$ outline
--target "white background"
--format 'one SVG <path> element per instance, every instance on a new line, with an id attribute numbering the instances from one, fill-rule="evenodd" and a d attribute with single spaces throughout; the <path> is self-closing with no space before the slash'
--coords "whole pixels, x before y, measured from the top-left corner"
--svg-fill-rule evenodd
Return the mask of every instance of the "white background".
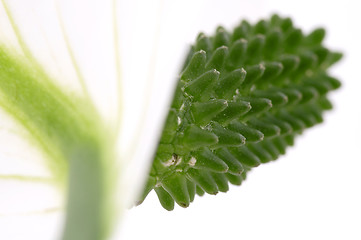
<path id="1" fill-rule="evenodd" d="M 143 130 L 141 138 L 133 137 L 138 149 L 138 159 L 128 173 L 134 173 L 134 177 L 127 183 L 130 191 L 140 173 L 135 170 L 140 163 L 148 160 L 152 144 L 156 143 L 157 132 L 170 95 L 169 90 L 172 86 L 187 45 L 192 43 L 200 30 L 211 35 L 219 24 L 229 29 L 245 18 L 252 22 L 269 17 L 273 13 L 291 17 L 297 25 L 307 32 L 316 27 L 325 27 L 327 31 L 326 46 L 332 49 L 342 51 L 345 55 L 342 62 L 332 68 L 331 73 L 344 83 L 341 89 L 330 95 L 335 109 L 325 115 L 323 124 L 307 131 L 297 139 L 295 147 L 289 149 L 286 155 L 275 162 L 254 169 L 241 187 L 231 187 L 229 193 L 212 196 L 197 197 L 188 209 L 177 207 L 170 213 L 161 207 L 154 193 L 150 194 L 142 205 L 127 211 L 124 219 L 117 229 L 114 239 L 229 239 L 261 240 L 266 239 L 292 239 L 299 240 L 340 239 L 361 240 L 361 151 L 360 145 L 361 123 L 360 93 L 361 89 L 360 62 L 361 51 L 360 6 L 359 1 L 284 1 L 280 0 L 214 1 L 124 1 L 119 4 L 120 33 L 125 93 L 126 126 L 130 135 L 141 125 Z M 41 239 L 55 239 L 61 229 L 62 211 L 39 214 L 29 214 L 26 205 L 35 210 L 61 205 L 61 198 L 51 190 L 40 187 L 21 187 L 5 184 L 0 181 L 0 231 L 0 239 L 10 240 Z M 80 64 L 91 82 L 99 82 L 103 73 L 94 73 L 94 65 L 108 60 L 97 61 L 83 60 L 95 56 L 112 57 L 101 51 L 87 52 L 79 41 L 72 40 L 77 47 Z M 70 1 L 59 1 L 64 9 L 63 19 L 66 25 L 75 40 L 77 33 L 68 15 L 79 16 L 79 12 L 65 11 L 83 5 L 101 16 L 101 10 L 109 9 L 111 5 L 101 8 L 102 2 L 93 0 L 90 5 L 85 1 L 73 1 L 79 3 L 69 7 Z M 153 113 L 143 118 L 144 103 L 151 96 Z M 103 28 L 101 23 L 94 29 L 88 29 L 84 35 L 97 31 L 102 31 L 102 36 L 108 36 L 111 29 Z M 6 168 L 14 168 L 0 152 L 2 175 Z M 114 78 L 108 63 L 98 67 L 103 72 L 107 70 L 107 78 Z M 94 94 L 100 105 L 106 93 Z M 29 164 L 31 171 L 43 172 Z M 65 71 L 71 80 L 74 73 Z M 134 100 L 134 91 L 140 92 Z M 81 26 L 90 25 L 84 20 Z M 121 193 L 127 195 L 126 187 Z M 15 0 L 19 3 L 32 2 Z M 34 0 L 39 6 L 42 1 Z M 149 91 L 154 94 L 147 97 Z"/>

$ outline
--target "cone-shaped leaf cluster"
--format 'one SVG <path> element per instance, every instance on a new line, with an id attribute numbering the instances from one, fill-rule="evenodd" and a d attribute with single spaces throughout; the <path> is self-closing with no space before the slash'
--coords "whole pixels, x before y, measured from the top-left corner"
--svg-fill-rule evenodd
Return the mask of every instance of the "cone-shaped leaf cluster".
<path id="1" fill-rule="evenodd" d="M 201 32 L 192 48 L 180 78 L 158 148 L 145 192 L 139 201 L 142 202 L 151 188 L 154 188 L 163 207 L 168 210 L 173 210 L 174 202 L 183 207 L 187 207 L 193 201 L 196 194 L 201 196 L 205 193 L 212 194 L 228 191 L 228 183 L 239 185 L 245 180 L 247 172 L 252 168 L 276 159 L 285 152 L 286 148 L 294 144 L 294 138 L 307 128 L 322 122 L 322 113 L 332 107 L 327 98 L 327 93 L 340 87 L 340 81 L 327 75 L 326 70 L 341 58 L 341 54 L 326 49 L 322 44 L 325 33 L 325 29 L 317 29 L 306 35 L 299 29 L 294 27 L 291 20 L 274 15 L 270 20 L 262 20 L 252 26 L 245 20 L 230 33 L 220 26 L 213 37 L 208 37 Z"/>

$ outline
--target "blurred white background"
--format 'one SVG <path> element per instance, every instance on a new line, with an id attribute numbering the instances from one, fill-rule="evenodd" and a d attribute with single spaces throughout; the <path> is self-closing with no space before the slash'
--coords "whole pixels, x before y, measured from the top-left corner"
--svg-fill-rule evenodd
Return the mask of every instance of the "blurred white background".
<path id="1" fill-rule="evenodd" d="M 361 50 L 361 31 L 359 27 L 361 6 L 359 1 L 348 0 L 340 1 L 310 1 L 261 0 L 243 1 L 231 0 L 189 1 L 141 1 L 118 1 L 119 33 L 124 91 L 124 117 L 123 128 L 125 132 L 121 143 L 124 153 L 135 144 L 135 156 L 129 166 L 127 186 L 121 193 L 126 195 L 138 185 L 151 155 L 171 93 L 172 87 L 187 48 L 195 39 L 200 30 L 211 35 L 219 24 L 231 29 L 244 18 L 253 22 L 276 13 L 293 19 L 295 24 L 307 32 L 319 26 L 327 28 L 326 46 L 335 50 L 342 51 L 345 55 L 342 61 L 331 69 L 330 73 L 343 82 L 342 88 L 331 95 L 335 109 L 325 115 L 323 124 L 307 131 L 297 139 L 295 147 L 289 149 L 286 155 L 277 161 L 254 169 L 241 187 L 232 187 L 228 193 L 211 196 L 197 197 L 188 209 L 177 207 L 170 213 L 161 207 L 154 193 L 150 194 L 142 205 L 127 211 L 125 217 L 117 229 L 113 239 L 173 239 L 241 239 L 252 240 L 275 239 L 280 240 L 361 239 L 361 150 L 360 146 L 361 122 L 360 94 L 361 84 L 359 69 Z M 112 6 L 109 1 L 92 0 L 82 1 L 58 0 L 62 16 L 77 58 L 93 89 L 94 98 L 106 115 L 113 106 L 107 106 L 114 98 L 108 90 L 114 90 L 115 69 L 112 49 L 107 41 L 113 37 L 109 25 Z M 0 239 L 11 240 L 44 239 L 57 239 L 62 221 L 62 212 L 33 213 L 44 208 L 51 209 L 62 204 L 59 195 L 46 187 L 19 187 L 0 181 Z M 51 7 L 46 8 L 41 0 L 13 0 L 8 3 L 33 5 L 40 25 L 52 27 L 45 14 Z M 49 30 L 53 39 L 52 43 L 67 80 L 74 78 L 74 72 L 66 64 L 67 58 L 54 41 L 59 38 L 59 31 Z M 9 163 L 7 156 L 0 152 L 1 174 L 14 169 L 21 162 Z M 18 12 L 17 19 L 23 19 L 25 32 L 31 32 L 31 24 L 26 25 L 26 6 Z M 45 174 L 43 169 L 36 169 L 26 161 L 28 170 L 17 170 L 22 173 L 33 172 Z M 34 51 L 43 53 L 39 45 L 33 42 Z M 43 57 L 44 64 L 48 64 L 46 53 Z M 6 25 L 1 25 L 2 30 L 6 32 Z"/>

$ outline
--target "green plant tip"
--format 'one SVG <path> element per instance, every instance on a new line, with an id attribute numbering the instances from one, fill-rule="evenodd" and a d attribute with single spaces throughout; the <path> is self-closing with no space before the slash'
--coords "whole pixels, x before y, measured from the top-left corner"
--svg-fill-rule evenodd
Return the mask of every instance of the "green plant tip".
<path id="1" fill-rule="evenodd" d="M 146 189 L 142 199 L 154 188 L 163 207 L 168 210 L 172 210 L 175 202 L 182 207 L 187 207 L 194 199 L 194 195 L 215 194 L 228 191 L 228 184 L 241 185 L 249 171 L 253 168 L 276 159 L 285 152 L 287 147 L 294 145 L 294 138 L 307 128 L 322 122 L 322 112 L 333 108 L 326 95 L 331 91 L 340 87 L 340 82 L 327 74 L 326 70 L 341 58 L 342 54 L 328 50 L 322 44 L 325 34 L 325 29 L 317 29 L 307 35 L 293 25 L 291 19 L 273 15 L 270 20 L 262 20 L 253 25 L 244 20 L 231 33 L 222 27 L 218 27 L 214 36 L 209 37 L 201 33 L 192 47 L 179 81 L 153 164 Z"/>

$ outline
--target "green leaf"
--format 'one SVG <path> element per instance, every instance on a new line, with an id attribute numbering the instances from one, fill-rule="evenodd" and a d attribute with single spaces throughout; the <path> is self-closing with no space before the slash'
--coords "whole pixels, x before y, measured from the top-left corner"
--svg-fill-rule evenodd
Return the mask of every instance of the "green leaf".
<path id="1" fill-rule="evenodd" d="M 220 73 L 216 70 L 211 70 L 207 72 L 206 72 L 197 78 L 185 85 L 184 91 L 191 96 L 192 96 L 195 101 L 208 101 L 212 93 L 214 85 L 215 85 L 219 77 Z"/>
<path id="2" fill-rule="evenodd" d="M 174 208 L 174 200 L 172 196 L 165 190 L 164 191 L 163 187 L 156 187 L 154 189 L 156 193 L 163 208 L 164 208 L 169 211 L 172 211 Z"/>
<path id="3" fill-rule="evenodd" d="M 215 195 L 219 192 L 218 187 L 215 181 L 212 177 L 209 172 L 203 170 L 189 169 L 187 172 L 187 177 L 197 184 L 203 191 L 209 193 L 207 194 Z M 199 191 L 198 189 L 197 193 L 198 195 L 198 191 Z"/>
<path id="4" fill-rule="evenodd" d="M 215 134 L 210 132 L 206 130 L 204 130 L 194 125 L 189 125 L 185 131 L 184 130 L 184 134 L 182 138 L 182 142 L 187 148 L 192 149 L 197 149 L 201 147 L 213 145 L 217 143 L 218 142 L 218 138 Z"/>
<path id="5" fill-rule="evenodd" d="M 181 193 L 187 191 L 190 202 L 194 200 L 194 194 L 201 196 L 205 193 L 212 194 L 229 191 L 229 184 L 240 185 L 246 178 L 248 172 L 259 165 L 275 160 L 286 152 L 288 147 L 294 145 L 294 139 L 306 129 L 323 121 L 322 113 L 333 107 L 327 97 L 329 92 L 340 87 L 340 81 L 328 75 L 327 68 L 340 59 L 342 55 L 325 48 L 322 43 L 324 33 L 319 29 L 305 36 L 301 29 L 295 28 L 291 19 L 273 15 L 270 20 L 265 19 L 253 24 L 243 20 L 232 32 L 219 27 L 214 36 L 206 36 L 201 32 L 188 55 L 194 57 L 186 59 L 186 67 L 179 80 L 169 117 L 164 127 L 163 134 L 170 135 L 166 143 L 161 139 L 154 161 L 152 174 L 162 181 L 167 181 L 178 176 L 186 176 L 186 183 L 178 184 L 183 186 Z M 169 159 L 177 159 L 170 163 Z M 177 115 L 177 125 L 175 120 Z"/>
<path id="6" fill-rule="evenodd" d="M 249 102 L 243 101 L 237 101 L 235 102 L 228 102 L 228 104 L 227 108 L 215 117 L 214 120 L 222 124 L 223 125 L 225 125 L 234 120 L 239 118 L 243 115 L 249 112 L 251 109 L 252 108 Z"/>
<path id="7" fill-rule="evenodd" d="M 216 69 L 216 70 L 220 71 L 223 69 L 225 62 L 225 60 L 228 54 L 228 47 L 224 46 L 220 46 L 222 47 L 217 48 L 212 55 L 211 59 L 207 62 L 206 66 L 206 70 Z"/>
<path id="8" fill-rule="evenodd" d="M 245 143 L 246 138 L 240 134 L 232 131 L 223 127 L 219 124 L 215 122 L 212 122 L 211 125 L 212 132 L 218 137 L 218 141 L 215 147 L 235 147 L 244 145 Z"/>
<path id="9" fill-rule="evenodd" d="M 232 174 L 239 175 L 244 171 L 244 169 L 241 163 L 231 154 L 227 148 L 220 148 L 215 151 L 216 155 L 224 162 L 226 163 L 228 167 L 229 167 L 228 172 Z"/>
<path id="10" fill-rule="evenodd" d="M 195 52 L 188 65 L 183 72 L 181 76 L 181 79 L 188 81 L 192 80 L 198 77 L 203 71 L 205 67 L 206 61 L 206 52 L 203 50 L 199 50 L 201 51 Z"/>
<path id="11" fill-rule="evenodd" d="M 194 153 L 189 163 L 192 166 L 196 169 L 203 169 L 216 172 L 226 172 L 228 171 L 228 167 L 226 163 L 216 155 L 206 148 L 204 148 Z"/>
<path id="12" fill-rule="evenodd" d="M 236 121 L 234 121 L 228 125 L 228 128 L 243 135 L 246 139 L 247 142 L 258 142 L 263 140 L 264 139 L 264 135 L 262 132 L 244 124 Z"/>
<path id="13" fill-rule="evenodd" d="M 220 78 L 215 90 L 216 93 L 219 98 L 227 99 L 231 99 L 232 97 L 235 93 L 237 89 L 241 87 L 241 85 L 245 79 L 246 75 L 246 71 L 243 69 L 236 69 L 227 75 L 226 77 Z"/>
<path id="14" fill-rule="evenodd" d="M 199 103 L 201 102 L 195 102 L 191 107 L 191 112 L 195 122 L 200 125 L 204 125 L 208 123 L 216 116 L 220 113 L 224 111 L 228 106 L 228 102 L 225 100 L 219 99 L 215 100 L 211 100 L 207 102 Z"/>
<path id="15" fill-rule="evenodd" d="M 185 177 L 185 176 L 176 174 L 178 175 L 174 175 L 162 180 L 162 186 L 169 194 L 175 201 L 179 206 L 184 207 L 184 208 L 189 206 L 190 200 L 187 185 L 187 181 Z"/>

